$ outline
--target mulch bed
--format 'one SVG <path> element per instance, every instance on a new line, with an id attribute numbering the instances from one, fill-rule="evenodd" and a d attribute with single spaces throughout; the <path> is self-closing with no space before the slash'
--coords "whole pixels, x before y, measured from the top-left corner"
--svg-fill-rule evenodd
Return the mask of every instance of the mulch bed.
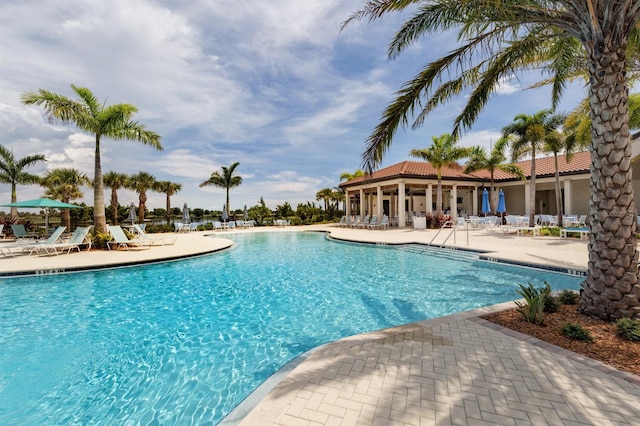
<path id="1" fill-rule="evenodd" d="M 579 313 L 577 305 L 562 305 L 556 313 L 545 313 L 545 326 L 528 323 L 524 320 L 523 316 L 514 309 L 483 316 L 484 319 L 502 326 L 537 338 L 544 341 L 572 351 L 585 356 L 602 362 L 619 370 L 629 372 L 640 376 L 640 342 L 627 341 L 618 336 L 615 324 L 588 317 Z M 589 331 L 594 339 L 594 342 L 584 342 L 568 338 L 562 334 L 561 329 L 568 322 L 576 323 Z"/>

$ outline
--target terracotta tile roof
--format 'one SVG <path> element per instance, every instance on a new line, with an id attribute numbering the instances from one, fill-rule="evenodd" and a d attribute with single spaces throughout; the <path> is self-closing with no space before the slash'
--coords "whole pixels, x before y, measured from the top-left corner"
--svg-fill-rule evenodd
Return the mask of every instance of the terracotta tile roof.
<path id="1" fill-rule="evenodd" d="M 375 182 L 399 177 L 437 179 L 437 171 L 430 163 L 414 161 L 404 161 L 376 171 L 372 174 L 341 183 L 341 187 L 353 186 L 361 183 L 365 180 Z M 565 155 L 558 155 L 558 166 L 561 175 L 585 173 L 589 173 L 591 160 L 589 151 L 575 153 L 568 164 Z M 461 180 L 486 180 L 491 176 L 487 170 L 481 170 L 470 174 L 464 173 L 461 165 L 456 164 L 442 169 L 442 176 L 444 180 L 450 179 Z M 536 177 L 542 177 L 553 176 L 555 172 L 554 161 L 553 157 L 536 158 Z M 504 181 L 518 179 L 513 175 L 497 170 L 493 173 L 495 181 Z M 516 163 L 523 171 L 528 179 L 531 174 L 531 160 Z"/>

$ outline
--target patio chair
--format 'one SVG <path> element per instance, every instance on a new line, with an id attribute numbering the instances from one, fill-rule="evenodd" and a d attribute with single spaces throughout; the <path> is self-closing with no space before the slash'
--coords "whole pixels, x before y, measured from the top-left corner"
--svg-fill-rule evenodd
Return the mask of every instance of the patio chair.
<path id="1" fill-rule="evenodd" d="M 223 228 L 222 223 L 219 221 L 214 221 L 213 224 L 213 230 L 222 230 Z"/>
<path id="2" fill-rule="evenodd" d="M 45 241 L 23 246 L 22 248 L 22 252 L 30 255 L 34 253 L 40 254 L 44 252 L 46 254 L 57 254 L 57 250 L 53 247 L 57 244 L 62 242 L 61 237 L 67 227 L 63 226 L 58 226 L 54 231 Z"/>
<path id="3" fill-rule="evenodd" d="M 150 248 L 151 244 L 149 241 L 141 240 L 135 240 L 137 239 L 130 240 L 119 225 L 113 225 L 109 227 L 109 231 L 113 239 L 112 241 L 108 241 L 107 244 L 108 249 L 111 250 L 113 245 L 115 245 L 117 249 L 124 248 L 128 250 L 131 248 L 138 249 L 146 249 Z"/>
<path id="4" fill-rule="evenodd" d="M 38 234 L 34 232 L 28 232 L 23 224 L 10 224 L 11 228 L 13 232 L 14 237 L 17 239 L 21 238 L 34 239 L 38 236 Z"/>
<path id="5" fill-rule="evenodd" d="M 194 232 L 198 231 L 198 227 L 199 223 L 197 222 L 191 222 L 189 225 L 189 232 Z"/>
<path id="6" fill-rule="evenodd" d="M 377 215 L 373 215 L 369 220 L 370 221 L 364 221 L 358 225 L 358 228 L 363 229 L 368 228 L 371 224 L 375 224 L 377 222 L 378 218 L 378 216 Z"/>
<path id="7" fill-rule="evenodd" d="M 388 229 L 389 226 L 388 217 L 387 215 L 383 215 L 383 217 L 377 223 L 371 222 L 368 227 L 370 229 Z"/>
<path id="8" fill-rule="evenodd" d="M 174 245 L 178 237 L 174 235 L 160 236 L 151 236 L 147 234 L 145 230 L 137 224 L 133 224 L 133 229 L 137 236 L 133 241 L 138 239 L 144 241 L 148 241 L 150 246 L 159 245 Z"/>
<path id="9" fill-rule="evenodd" d="M 68 255 L 73 249 L 77 249 L 80 253 L 80 246 L 84 245 L 88 245 L 87 250 L 90 250 L 92 244 L 89 238 L 87 243 L 87 237 L 92 226 L 87 227 L 78 227 L 67 241 L 59 243 L 55 243 L 45 247 L 43 246 L 45 254 L 57 254 L 66 250 Z M 41 254 L 42 250 L 38 253 Z"/>

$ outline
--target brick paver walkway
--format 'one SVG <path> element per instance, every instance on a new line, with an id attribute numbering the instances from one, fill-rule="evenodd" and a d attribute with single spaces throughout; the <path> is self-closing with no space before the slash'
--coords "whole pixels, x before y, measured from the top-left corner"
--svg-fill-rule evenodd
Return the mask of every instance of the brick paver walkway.
<path id="1" fill-rule="evenodd" d="M 578 355 L 524 336 L 510 336 L 478 317 L 461 314 L 352 337 L 319 348 L 273 389 L 243 421 L 242 425 L 561 425 L 640 425 L 640 377 L 621 373 Z"/>

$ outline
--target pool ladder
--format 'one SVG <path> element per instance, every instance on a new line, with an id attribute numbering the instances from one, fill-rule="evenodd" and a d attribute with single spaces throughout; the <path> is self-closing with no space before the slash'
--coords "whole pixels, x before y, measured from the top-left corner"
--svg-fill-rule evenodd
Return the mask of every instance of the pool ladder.
<path id="1" fill-rule="evenodd" d="M 406 245 L 395 247 L 397 249 L 417 254 L 432 256 L 436 256 L 445 257 L 449 259 L 455 259 L 463 261 L 473 261 L 479 259 L 476 253 L 464 250 L 460 250 L 453 248 L 441 247 L 418 244 L 413 244 L 411 245 Z"/>
<path id="2" fill-rule="evenodd" d="M 433 246 L 433 243 L 438 236 L 442 231 L 446 229 L 450 229 L 450 231 L 443 242 L 439 246 L 439 248 L 444 248 L 444 246 L 451 236 L 453 235 L 454 239 L 453 240 L 455 246 L 456 242 L 456 223 L 453 221 L 446 221 L 429 243 L 429 246 Z M 469 244 L 468 223 L 466 227 L 467 245 Z"/>

